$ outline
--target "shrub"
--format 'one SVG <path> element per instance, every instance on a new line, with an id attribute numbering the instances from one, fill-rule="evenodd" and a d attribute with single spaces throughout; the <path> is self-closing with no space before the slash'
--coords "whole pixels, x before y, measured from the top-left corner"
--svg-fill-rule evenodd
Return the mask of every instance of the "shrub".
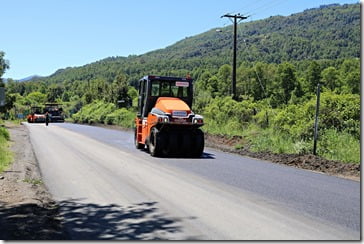
<path id="1" fill-rule="evenodd" d="M 1 172 L 6 169 L 11 162 L 13 157 L 12 156 L 12 155 L 8 148 L 9 145 L 8 142 L 10 139 L 9 132 L 4 127 L 0 127 L 0 172 Z"/>
<path id="2" fill-rule="evenodd" d="M 2 137 L 6 140 L 8 141 L 10 140 L 10 136 L 8 130 L 6 128 L 2 127 L 0 127 L 0 137 Z"/>
<path id="3" fill-rule="evenodd" d="M 324 157 L 328 159 L 337 160 L 344 162 L 353 163 L 360 163 L 360 141 L 351 134 L 346 132 L 340 132 L 334 129 L 329 129 L 324 131 L 323 131 L 321 136 L 319 137 L 317 151 L 319 155 Z"/>
<path id="4" fill-rule="evenodd" d="M 75 122 L 88 123 L 88 124 L 97 123 L 112 124 L 119 125 L 123 127 L 130 128 L 132 127 L 134 123 L 135 113 L 124 108 L 116 109 L 116 106 L 112 103 L 106 103 L 102 101 L 94 101 L 94 102 L 83 107 L 82 107 L 80 111 L 72 116 Z"/>

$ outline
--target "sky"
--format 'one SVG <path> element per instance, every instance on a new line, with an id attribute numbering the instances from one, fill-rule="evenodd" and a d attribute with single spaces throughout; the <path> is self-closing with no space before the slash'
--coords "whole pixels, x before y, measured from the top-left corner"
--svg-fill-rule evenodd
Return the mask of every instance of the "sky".
<path id="1" fill-rule="evenodd" d="M 227 13 L 247 15 L 251 16 L 243 22 L 253 21 L 279 15 L 286 16 L 325 4 L 340 3 L 358 3 L 358 0 L 207 0 L 10 0 L 1 0 L 0 8 L 1 18 L 3 22 L 0 29 L 0 51 L 5 52 L 5 59 L 9 61 L 10 67 L 2 77 L 7 78 L 20 79 L 34 75 L 47 76 L 62 68 L 80 66 L 112 56 L 120 56 L 139 55 L 151 51 L 167 47 L 186 37 L 196 35 L 212 29 L 231 25 L 230 19 L 220 17 Z"/>

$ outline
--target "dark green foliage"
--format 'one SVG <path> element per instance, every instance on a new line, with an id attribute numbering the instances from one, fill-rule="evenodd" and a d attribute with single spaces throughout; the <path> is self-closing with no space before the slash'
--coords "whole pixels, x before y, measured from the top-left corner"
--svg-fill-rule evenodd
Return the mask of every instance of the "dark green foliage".
<path id="1" fill-rule="evenodd" d="M 306 75 L 307 91 L 310 92 L 314 92 L 316 89 L 318 83 L 320 83 L 321 77 L 321 68 L 319 64 L 317 62 L 313 61 L 314 62 L 311 62 L 308 68 Z"/>
<path id="2" fill-rule="evenodd" d="M 10 135 L 7 129 L 1 126 L 0 129 L 0 137 L 4 138 L 7 142 L 8 141 L 10 140 Z"/>

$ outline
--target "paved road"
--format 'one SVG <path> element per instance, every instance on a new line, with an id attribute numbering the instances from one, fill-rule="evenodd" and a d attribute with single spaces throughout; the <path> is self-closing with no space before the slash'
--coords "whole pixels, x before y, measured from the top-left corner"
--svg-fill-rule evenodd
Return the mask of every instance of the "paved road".
<path id="1" fill-rule="evenodd" d="M 154 158 L 145 152 L 134 149 L 132 132 L 64 123 L 66 124 L 51 124 L 48 128 L 41 124 L 33 124 L 27 125 L 45 183 L 56 200 L 60 202 L 68 231 L 72 239 L 170 239 L 239 240 L 309 240 L 332 239 L 337 240 L 360 239 L 360 183 L 353 181 L 293 168 L 222 152 L 207 148 L 202 159 Z"/>

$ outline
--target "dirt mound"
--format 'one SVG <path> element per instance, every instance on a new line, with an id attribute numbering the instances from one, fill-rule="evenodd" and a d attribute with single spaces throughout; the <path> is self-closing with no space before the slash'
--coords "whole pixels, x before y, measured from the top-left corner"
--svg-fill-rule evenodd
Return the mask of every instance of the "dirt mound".
<path id="1" fill-rule="evenodd" d="M 236 149 L 235 146 L 238 145 L 246 144 L 244 138 L 238 136 L 230 137 L 219 135 L 211 135 L 206 133 L 205 136 L 206 146 L 216 148 L 226 152 L 235 153 L 241 155 L 250 157 L 269 161 L 290 166 L 323 173 L 327 174 L 359 181 L 360 179 L 360 164 L 350 163 L 343 163 L 338 161 L 330 160 L 325 159 L 311 154 L 304 155 L 292 154 L 277 154 L 269 152 L 251 152 L 248 148 Z"/>

